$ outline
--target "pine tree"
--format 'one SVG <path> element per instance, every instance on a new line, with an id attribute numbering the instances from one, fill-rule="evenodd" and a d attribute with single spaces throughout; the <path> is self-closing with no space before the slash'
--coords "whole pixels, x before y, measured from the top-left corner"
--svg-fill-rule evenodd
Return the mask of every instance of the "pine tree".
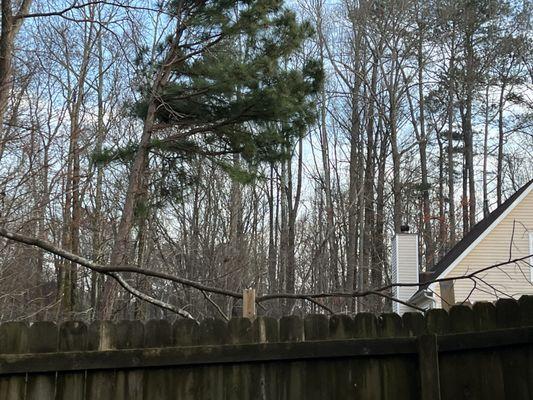
<path id="1" fill-rule="evenodd" d="M 142 100 L 134 105 L 135 115 L 145 119 L 149 104 L 155 98 L 156 106 L 154 133 L 149 145 L 151 151 L 170 159 L 186 160 L 192 157 L 206 157 L 216 162 L 235 179 L 248 180 L 250 170 L 236 170 L 227 156 L 238 152 L 246 162 L 246 166 L 253 168 L 263 161 L 276 162 L 288 156 L 297 138 L 305 134 L 306 128 L 314 119 L 313 97 L 322 84 L 322 68 L 316 60 L 309 60 L 295 68 L 291 58 L 313 32 L 309 24 L 298 22 L 294 13 L 283 7 L 282 1 L 277 0 L 241 1 L 208 1 L 191 11 L 179 42 L 169 39 L 160 45 L 160 64 L 173 46 L 178 46 L 167 80 L 158 90 L 157 96 L 153 96 L 154 84 L 148 80 L 141 90 Z M 138 146 L 132 143 L 128 147 L 99 155 L 100 160 L 129 157 L 137 151 Z M 142 68 L 146 73 L 162 67 L 156 63 L 145 62 Z M 174 16 L 183 13 L 175 2 L 171 9 Z M 183 178 L 184 168 L 179 168 L 179 176 Z M 170 162 L 176 167 L 180 162 Z"/>
<path id="2" fill-rule="evenodd" d="M 135 113 L 145 121 L 140 142 L 112 152 L 104 152 L 103 159 L 132 157 L 127 193 L 110 263 L 118 266 L 126 262 L 131 232 L 138 210 L 142 208 L 147 185 L 145 172 L 149 164 L 149 155 L 163 159 L 170 168 L 154 172 L 166 177 L 168 184 L 163 185 L 164 193 L 172 195 L 175 191 L 171 189 L 187 178 L 187 162 L 195 158 L 208 158 L 219 165 L 235 179 L 248 180 L 260 162 L 273 162 L 288 158 L 295 144 L 314 120 L 313 98 L 322 85 L 322 70 L 320 64 L 311 60 L 297 67 L 292 58 L 312 32 L 309 24 L 298 22 L 294 13 L 284 7 L 282 0 L 212 0 L 208 1 L 173 1 L 165 12 L 174 31 L 159 46 L 159 55 L 146 63 L 142 53 L 139 58 L 145 80 L 141 87 L 142 100 L 134 105 Z M 99 317 L 109 319 L 114 306 L 115 288 L 110 282 L 104 290 L 99 307 Z M 240 154 L 242 162 L 237 165 L 231 162 L 234 154 Z"/>

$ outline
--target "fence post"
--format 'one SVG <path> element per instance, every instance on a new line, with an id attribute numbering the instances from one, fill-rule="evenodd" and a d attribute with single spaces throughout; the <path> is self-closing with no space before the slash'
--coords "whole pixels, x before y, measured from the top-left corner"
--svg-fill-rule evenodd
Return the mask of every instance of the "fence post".
<path id="1" fill-rule="evenodd" d="M 437 339 L 436 334 L 428 334 L 419 336 L 418 341 L 419 367 L 421 394 L 421 400 L 441 400 L 440 389 L 439 364 L 438 356 Z"/>
<path id="2" fill-rule="evenodd" d="M 243 292 L 243 317 L 246 318 L 252 319 L 256 317 L 255 296 L 256 298 L 255 289 L 245 289 Z"/>

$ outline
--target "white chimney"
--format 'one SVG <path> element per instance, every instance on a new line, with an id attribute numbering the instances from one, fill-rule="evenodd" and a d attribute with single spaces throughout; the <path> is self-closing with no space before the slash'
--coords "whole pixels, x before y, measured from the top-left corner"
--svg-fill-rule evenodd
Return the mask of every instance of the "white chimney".
<path id="1" fill-rule="evenodd" d="M 394 237 L 392 243 L 392 283 L 419 283 L 418 249 L 418 234 L 408 233 L 409 228 L 406 226 L 402 226 L 401 233 L 397 233 Z M 417 292 L 419 286 L 407 286 L 403 287 L 393 287 L 393 297 L 406 302 Z M 393 301 L 393 312 L 403 315 L 403 313 L 416 310 L 405 305 Z"/>

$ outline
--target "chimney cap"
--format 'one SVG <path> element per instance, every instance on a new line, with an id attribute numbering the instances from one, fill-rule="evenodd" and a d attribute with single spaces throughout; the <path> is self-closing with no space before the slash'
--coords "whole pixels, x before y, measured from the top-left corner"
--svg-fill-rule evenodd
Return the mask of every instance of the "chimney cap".
<path id="1" fill-rule="evenodd" d="M 401 225 L 400 230 L 401 233 L 405 233 L 409 232 L 410 228 L 409 225 Z"/>

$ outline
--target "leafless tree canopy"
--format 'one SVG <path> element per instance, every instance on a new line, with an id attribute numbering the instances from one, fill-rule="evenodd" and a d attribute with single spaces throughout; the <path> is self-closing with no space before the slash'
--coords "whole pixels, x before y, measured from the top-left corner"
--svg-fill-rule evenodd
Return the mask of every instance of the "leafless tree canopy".
<path id="1" fill-rule="evenodd" d="M 390 238 L 404 223 L 420 234 L 420 266 L 426 271 L 474 225 L 533 176 L 533 49 L 530 2 L 442 0 L 299 0 L 285 4 L 315 31 L 285 63 L 288 69 L 316 59 L 324 70 L 324 83 L 315 99 L 315 121 L 288 150 L 289 156 L 256 165 L 252 175 L 241 171 L 246 152 L 220 149 L 206 139 L 192 157 L 175 162 L 149 143 L 175 143 L 176 138 L 201 134 L 206 125 L 167 125 L 156 118 L 157 107 L 166 107 L 161 89 L 170 79 L 177 60 L 196 57 L 218 43 L 217 33 L 196 37 L 186 22 L 200 2 L 180 1 L 180 13 L 168 14 L 167 2 L 131 1 L 1 0 L 0 65 L 0 320 L 139 318 L 230 316 L 241 312 L 242 289 L 253 287 L 258 291 L 258 313 L 276 315 L 284 313 L 378 311 L 391 309 Z M 150 95 L 144 118 L 131 112 L 143 92 Z M 529 260 L 510 256 L 507 262 L 486 268 L 500 268 Z M 479 273 L 459 278 L 480 281 Z"/>

